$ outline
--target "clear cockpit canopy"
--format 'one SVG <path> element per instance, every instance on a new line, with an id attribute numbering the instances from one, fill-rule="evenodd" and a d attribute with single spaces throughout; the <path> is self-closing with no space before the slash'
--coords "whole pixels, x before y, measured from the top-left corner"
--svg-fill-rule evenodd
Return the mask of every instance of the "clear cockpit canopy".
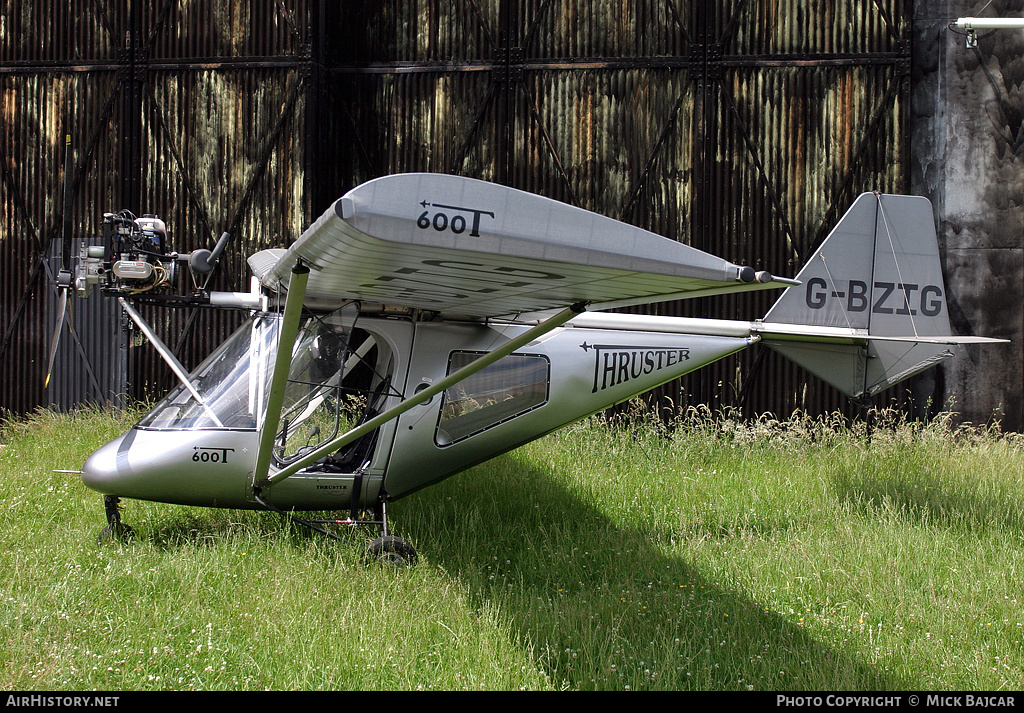
<path id="1" fill-rule="evenodd" d="M 142 428 L 180 430 L 191 429 L 231 429 L 254 430 L 260 426 L 266 401 L 266 388 L 276 349 L 281 315 L 263 313 L 255 316 L 236 331 L 188 376 L 192 389 L 181 383 L 153 408 L 137 425 Z"/>
<path id="2" fill-rule="evenodd" d="M 344 307 L 328 315 L 307 317 L 301 326 L 294 345 L 274 453 L 277 462 L 287 463 L 359 423 L 371 411 L 376 411 L 389 393 L 393 357 L 386 341 L 371 332 L 356 327 L 356 310 Z M 262 312 L 253 316 L 189 375 L 188 384 L 179 384 L 138 423 L 139 428 L 170 430 L 224 429 L 257 431 L 263 424 L 278 342 L 281 316 Z"/>

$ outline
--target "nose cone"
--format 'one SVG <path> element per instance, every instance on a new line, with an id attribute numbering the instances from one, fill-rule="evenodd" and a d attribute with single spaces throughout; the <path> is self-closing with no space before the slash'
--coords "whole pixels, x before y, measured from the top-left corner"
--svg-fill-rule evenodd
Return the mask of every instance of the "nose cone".
<path id="1" fill-rule="evenodd" d="M 125 434 L 95 451 L 82 466 L 82 481 L 88 487 L 106 495 L 178 504 L 223 507 L 251 507 L 250 501 L 253 466 L 259 435 L 257 431 L 211 430 L 153 430 L 134 428 Z"/>
<path id="2" fill-rule="evenodd" d="M 127 446 L 126 441 L 133 432 L 129 432 L 100 448 L 89 457 L 83 466 L 81 478 L 86 486 L 103 494 L 120 495 L 126 495 L 123 489 L 131 479 L 132 472 L 126 456 Z"/>

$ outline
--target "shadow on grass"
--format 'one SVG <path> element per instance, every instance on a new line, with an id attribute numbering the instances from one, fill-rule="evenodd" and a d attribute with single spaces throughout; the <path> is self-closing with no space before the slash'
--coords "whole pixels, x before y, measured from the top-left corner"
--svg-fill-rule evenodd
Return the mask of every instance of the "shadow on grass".
<path id="1" fill-rule="evenodd" d="M 181 505 L 143 501 L 126 498 L 121 501 L 121 521 L 133 531 L 127 538 L 112 539 L 105 533 L 102 509 L 96 521 L 95 540 L 100 547 L 144 544 L 159 552 L 173 552 L 187 549 L 198 550 L 208 547 L 230 550 L 235 545 L 250 550 L 256 545 L 275 548 L 282 543 L 311 556 L 349 562 L 360 561 L 370 541 L 379 535 L 378 526 L 356 527 L 341 527 L 336 524 L 337 512 L 295 512 L 296 517 L 307 520 L 329 519 L 332 524 L 317 524 L 335 536 L 328 537 L 294 521 L 282 514 L 264 510 L 245 510 Z"/>
<path id="2" fill-rule="evenodd" d="M 952 528 L 959 531 L 970 533 L 988 532 L 994 529 L 1018 537 L 1024 534 L 1024 501 L 1009 492 L 984 493 L 978 488 L 972 490 L 970 485 L 947 483 L 938 478 L 917 477 L 908 479 L 897 475 L 882 476 L 871 472 L 842 472 L 833 479 L 837 495 L 863 513 L 897 512 L 921 524 Z"/>
<path id="3" fill-rule="evenodd" d="M 163 551 L 179 549 L 184 545 L 221 544 L 232 537 L 252 535 L 257 536 L 270 534 L 280 529 L 275 520 L 254 518 L 251 513 L 238 511 L 223 511 L 212 509 L 196 510 L 188 507 L 161 519 L 154 528 L 148 528 L 141 534 L 154 549 Z"/>
<path id="4" fill-rule="evenodd" d="M 429 567 L 436 565 L 460 579 L 480 607 L 493 609 L 511 620 L 513 632 L 556 686 L 578 689 L 811 690 L 905 690 L 913 686 L 813 639 L 805 630 L 721 582 L 707 577 L 688 561 L 665 556 L 650 540 L 657 535 L 619 524 L 561 485 L 556 475 L 539 470 L 518 455 L 509 455 L 450 479 L 393 506 L 394 524 L 417 545 Z"/>

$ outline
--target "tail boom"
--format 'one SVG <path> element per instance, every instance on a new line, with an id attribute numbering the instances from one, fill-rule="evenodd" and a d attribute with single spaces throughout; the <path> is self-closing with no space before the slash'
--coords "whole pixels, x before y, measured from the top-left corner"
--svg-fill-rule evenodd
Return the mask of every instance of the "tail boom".
<path id="1" fill-rule="evenodd" d="M 748 338 L 748 343 L 760 342 L 790 359 L 855 400 L 864 400 L 953 356 L 956 345 L 1003 342 L 1007 340 L 952 335 L 931 204 L 922 197 L 862 193 L 796 277 L 797 284 L 788 287 L 763 320 L 753 322 L 590 312 L 573 320 L 577 326 L 642 331 L 656 331 Z"/>

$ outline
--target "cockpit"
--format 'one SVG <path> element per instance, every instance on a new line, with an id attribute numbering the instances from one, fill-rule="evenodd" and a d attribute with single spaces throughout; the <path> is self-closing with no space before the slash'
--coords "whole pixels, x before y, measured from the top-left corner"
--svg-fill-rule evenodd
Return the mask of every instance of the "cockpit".
<path id="1" fill-rule="evenodd" d="M 355 309 L 342 309 L 327 315 L 310 315 L 302 324 L 295 342 L 273 455 L 277 465 L 286 465 L 378 413 L 387 396 L 393 393 L 392 380 L 395 358 L 388 341 L 373 332 L 358 327 Z M 153 430 L 259 430 L 263 422 L 276 355 L 281 316 L 269 313 L 257 313 L 189 375 L 188 382 L 179 384 L 140 421 L 137 428 Z M 328 459 L 327 467 L 341 469 L 357 468 L 372 448 L 375 434 L 369 434 Z"/>

